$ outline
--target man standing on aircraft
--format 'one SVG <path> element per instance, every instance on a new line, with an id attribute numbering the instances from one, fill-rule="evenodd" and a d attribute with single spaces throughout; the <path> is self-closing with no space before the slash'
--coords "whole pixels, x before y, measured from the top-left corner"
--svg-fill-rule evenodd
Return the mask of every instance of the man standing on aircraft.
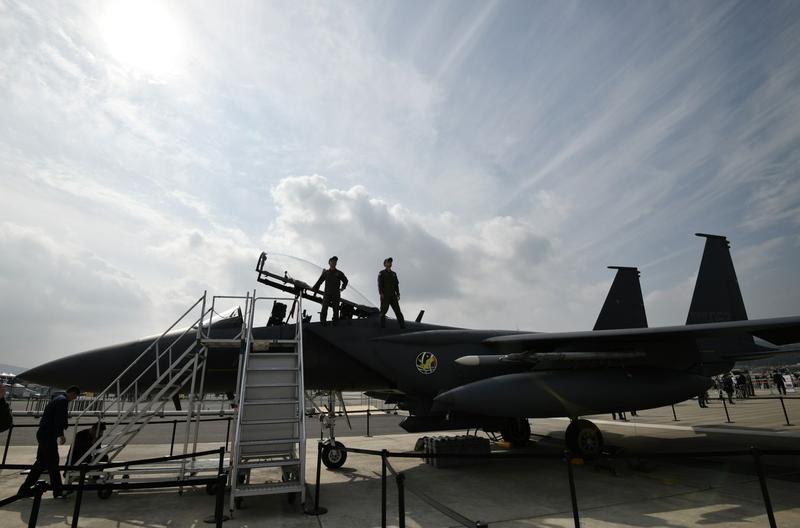
<path id="1" fill-rule="evenodd" d="M 45 408 L 36 434 L 38 445 L 36 460 L 25 481 L 18 490 L 18 495 L 23 496 L 28 495 L 32 486 L 36 483 L 42 472 L 46 469 L 49 473 L 51 485 L 54 497 L 61 498 L 65 496 L 62 492 L 62 483 L 58 468 L 59 460 L 58 445 L 66 442 L 64 432 L 68 425 L 68 404 L 80 394 L 80 388 L 71 385 L 66 392 L 56 395 Z"/>
<path id="2" fill-rule="evenodd" d="M 386 316 L 389 306 L 391 306 L 401 328 L 405 328 L 404 318 L 399 306 L 400 293 L 399 290 L 399 281 L 395 272 L 392 271 L 393 258 L 389 257 L 384 260 L 384 270 L 379 271 L 378 280 L 378 287 L 380 298 L 381 327 L 385 327 Z"/>
<path id="3" fill-rule="evenodd" d="M 324 270 L 317 281 L 312 288 L 313 292 L 318 292 L 320 285 L 324 282 L 325 286 L 320 317 L 322 324 L 325 325 L 327 320 L 327 312 L 329 305 L 333 312 L 332 321 L 335 326 L 339 318 L 340 292 L 344 290 L 348 284 L 348 280 L 344 273 L 337 269 L 338 257 L 334 256 L 329 259 L 329 269 Z"/>

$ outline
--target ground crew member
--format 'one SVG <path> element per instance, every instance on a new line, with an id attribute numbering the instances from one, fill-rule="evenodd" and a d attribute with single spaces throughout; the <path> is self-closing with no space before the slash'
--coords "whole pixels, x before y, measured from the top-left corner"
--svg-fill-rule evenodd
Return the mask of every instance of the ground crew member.
<path id="1" fill-rule="evenodd" d="M 395 272 L 391 270 L 393 260 L 391 256 L 384 260 L 384 270 L 381 270 L 378 275 L 378 287 L 380 298 L 380 302 L 381 326 L 385 328 L 386 314 L 390 305 L 391 306 L 401 328 L 405 328 L 404 318 L 399 306 L 400 293 L 399 290 L 399 281 Z"/>
<path id="2" fill-rule="evenodd" d="M 339 318 L 340 292 L 344 290 L 348 284 L 348 280 L 344 273 L 336 268 L 338 261 L 338 257 L 334 256 L 329 259 L 329 269 L 324 270 L 318 280 L 311 289 L 318 293 L 320 284 L 325 283 L 320 320 L 324 326 L 327 320 L 327 312 L 329 305 L 332 309 L 333 313 L 332 323 L 336 325 Z"/>
<path id="3" fill-rule="evenodd" d="M 62 483 L 58 468 L 59 460 L 58 445 L 66 442 L 64 432 L 68 425 L 68 403 L 76 398 L 80 393 L 80 389 L 75 386 L 70 386 L 65 393 L 58 394 L 49 402 L 44 411 L 36 434 L 38 445 L 36 460 L 25 481 L 18 490 L 18 495 L 23 496 L 30 494 L 31 489 L 43 471 L 47 470 L 50 477 L 50 483 L 54 497 L 59 498 L 66 496 L 62 493 Z"/>
<path id="4" fill-rule="evenodd" d="M 6 390 L 5 386 L 0 384 L 0 432 L 3 432 L 9 429 L 13 426 L 13 417 L 8 403 L 5 399 Z"/>
<path id="5" fill-rule="evenodd" d="M 87 429 L 83 429 L 76 434 L 71 448 L 67 458 L 70 464 L 77 465 L 81 458 L 87 453 L 97 440 L 104 432 L 107 426 L 102 422 L 97 422 Z M 101 462 L 107 461 L 108 457 L 106 454 Z M 88 459 L 81 461 L 81 463 L 90 463 Z"/>

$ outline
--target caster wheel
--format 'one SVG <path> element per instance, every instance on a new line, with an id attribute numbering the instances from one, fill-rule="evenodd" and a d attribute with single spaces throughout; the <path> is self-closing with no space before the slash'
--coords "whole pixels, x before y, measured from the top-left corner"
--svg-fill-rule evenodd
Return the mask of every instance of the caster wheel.
<path id="1" fill-rule="evenodd" d="M 97 494 L 100 499 L 105 500 L 106 500 L 112 496 L 113 490 L 109 487 L 104 487 L 97 490 Z"/>

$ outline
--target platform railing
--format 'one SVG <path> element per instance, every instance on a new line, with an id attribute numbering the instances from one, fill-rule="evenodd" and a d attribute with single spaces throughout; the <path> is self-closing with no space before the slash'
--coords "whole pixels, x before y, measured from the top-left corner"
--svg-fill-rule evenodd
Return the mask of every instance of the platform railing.
<path id="1" fill-rule="evenodd" d="M 59 471 L 78 471 L 80 476 L 77 484 L 63 484 L 62 489 L 66 492 L 76 492 L 71 527 L 75 528 L 79 526 L 80 513 L 84 491 L 94 490 L 108 492 L 112 492 L 116 490 L 182 488 L 188 485 L 204 485 L 214 492 L 216 498 L 214 514 L 206 522 L 213 523 L 219 528 L 226 519 L 224 515 L 224 496 L 227 477 L 224 468 L 225 448 L 221 447 L 217 449 L 171 456 L 142 459 L 115 463 L 68 465 L 59 466 Z M 86 478 L 87 473 L 122 467 L 127 468 L 195 458 L 218 453 L 219 458 L 216 476 L 210 477 L 195 477 L 173 480 L 138 482 L 100 483 L 89 483 Z M 42 495 L 52 487 L 43 480 L 39 480 L 32 488 L 33 501 L 28 523 L 29 528 L 34 528 L 37 524 Z M 0 470 L 31 470 L 33 464 L 0 464 Z M 0 500 L 0 508 L 31 495 L 16 495 Z"/>
<path id="2" fill-rule="evenodd" d="M 566 449 L 563 453 L 495 453 L 473 454 L 415 452 L 394 452 L 342 447 L 345 452 L 380 457 L 382 465 L 381 478 L 381 526 L 385 528 L 387 524 L 387 482 L 389 472 L 394 477 L 398 499 L 398 524 L 400 528 L 405 528 L 405 492 L 409 491 L 415 496 L 449 518 L 465 527 L 489 527 L 488 523 L 478 520 L 472 520 L 441 503 L 406 480 L 405 472 L 399 471 L 391 465 L 389 458 L 403 458 L 436 459 L 442 458 L 498 460 L 535 459 L 563 460 L 566 465 L 574 526 L 580 528 L 580 518 L 573 466 L 584 464 L 584 459 Z M 760 449 L 754 445 L 747 449 L 686 452 L 624 452 L 624 458 L 651 459 L 669 459 L 733 457 L 741 457 L 748 456 L 753 458 L 768 522 L 771 528 L 777 527 L 772 504 L 761 459 L 765 456 L 800 456 L 800 449 L 781 450 L 771 449 Z M 320 506 L 320 474 L 323 443 L 319 441 L 318 446 L 316 477 L 313 506 L 307 506 L 306 513 L 316 515 L 327 514 L 327 508 Z M 604 458 L 614 458 L 609 455 Z"/>

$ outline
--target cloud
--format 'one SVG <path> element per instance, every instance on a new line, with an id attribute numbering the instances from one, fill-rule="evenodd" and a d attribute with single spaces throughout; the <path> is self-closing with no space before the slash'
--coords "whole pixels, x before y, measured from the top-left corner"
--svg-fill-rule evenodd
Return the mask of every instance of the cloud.
<path id="1" fill-rule="evenodd" d="M 32 366 L 46 355 L 52 358 L 71 348 L 73 342 L 99 345 L 115 340 L 115 334 L 127 327 L 128 332 L 141 321 L 143 314 L 151 305 L 149 297 L 133 277 L 115 268 L 99 256 L 79 247 L 54 239 L 41 230 L 3 221 L 0 227 L 0 296 L 7 301 L 0 305 L 0 332 L 4 337 L 4 356 L 9 362 L 23 366 Z M 30 354 L 36 349 L 42 350 L 32 358 Z"/>

